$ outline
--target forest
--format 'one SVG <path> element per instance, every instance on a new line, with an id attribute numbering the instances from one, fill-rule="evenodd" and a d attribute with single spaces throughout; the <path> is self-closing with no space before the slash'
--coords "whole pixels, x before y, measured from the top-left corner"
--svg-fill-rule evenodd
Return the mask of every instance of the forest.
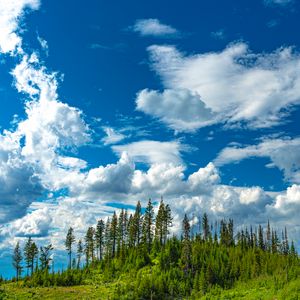
<path id="1" fill-rule="evenodd" d="M 170 235 L 170 229 L 173 223 L 171 208 L 161 199 L 156 215 L 150 198 L 144 210 L 138 201 L 134 213 L 130 214 L 124 208 L 105 220 L 100 219 L 95 225 L 88 228 L 83 239 L 76 240 L 74 230 L 71 226 L 66 233 L 65 247 L 68 266 L 66 270 L 54 271 L 52 255 L 54 249 L 51 244 L 40 246 L 29 236 L 23 247 L 18 241 L 12 254 L 12 265 L 15 270 L 15 277 L 10 280 L 1 280 L 1 285 L 12 283 L 18 284 L 21 288 L 87 286 L 94 284 L 108 286 L 110 290 L 109 299 L 222 299 L 217 295 L 238 285 L 262 278 L 272 282 L 274 288 L 280 289 L 289 283 L 298 280 L 300 273 L 299 258 L 293 241 L 289 241 L 286 228 L 279 232 L 271 227 L 270 223 L 266 220 L 266 226 L 234 228 L 234 220 L 230 219 L 211 222 L 205 212 L 200 216 L 198 224 L 191 226 L 191 221 L 186 214 L 182 221 L 180 235 Z M 2 299 L 6 299 L 4 290 Z"/>

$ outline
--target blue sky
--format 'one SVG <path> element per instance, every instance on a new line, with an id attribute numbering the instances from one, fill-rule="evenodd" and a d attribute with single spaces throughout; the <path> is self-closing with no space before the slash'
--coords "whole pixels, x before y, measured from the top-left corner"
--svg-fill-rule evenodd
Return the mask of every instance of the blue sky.
<path id="1" fill-rule="evenodd" d="M 234 217 L 238 225 L 266 223 L 268 217 L 275 226 L 288 225 L 295 240 L 299 238 L 299 224 L 297 213 L 300 208 L 300 138 L 299 134 L 300 100 L 300 38 L 298 34 L 300 6 L 297 0 L 215 1 L 154 1 L 142 3 L 137 1 L 114 1 L 103 3 L 94 0 L 78 1 L 19 0 L 12 4 L 7 0 L 0 0 L 0 179 L 4 188 L 0 193 L 0 247 L 1 273 L 7 276 L 11 275 L 9 252 L 17 240 L 23 241 L 31 235 L 40 243 L 52 242 L 56 248 L 59 262 L 65 232 L 69 226 L 73 226 L 78 237 L 82 237 L 86 228 L 120 207 L 132 208 L 139 199 L 144 205 L 149 197 L 158 200 L 162 194 L 174 211 L 174 232 L 178 232 L 182 215 L 206 211 L 214 218 Z"/>

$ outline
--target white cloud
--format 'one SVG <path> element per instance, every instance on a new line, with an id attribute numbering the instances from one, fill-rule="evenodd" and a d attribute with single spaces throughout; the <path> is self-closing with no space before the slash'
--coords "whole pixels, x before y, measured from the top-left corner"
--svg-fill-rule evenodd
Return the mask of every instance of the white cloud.
<path id="1" fill-rule="evenodd" d="M 44 236 L 48 235 L 48 232 L 51 226 L 52 219 L 49 213 L 49 209 L 45 206 L 44 208 L 36 210 L 28 214 L 22 218 L 15 221 L 12 226 L 14 228 L 16 237 L 17 236 Z"/>
<path id="2" fill-rule="evenodd" d="M 34 10 L 38 9 L 40 4 L 40 0 L 0 0 L 0 29 L 1 27 L 0 34 L 0 53 L 11 53 L 17 49 L 22 52 L 21 47 L 22 39 L 18 34 L 19 28 L 19 24 L 23 16 L 26 9 L 27 8 Z"/>
<path id="3" fill-rule="evenodd" d="M 103 139 L 102 137 L 102 141 L 104 144 L 105 145 L 115 144 L 125 139 L 126 137 L 125 135 L 119 132 L 118 132 L 114 129 L 110 127 L 103 127 L 103 129 L 106 135 Z"/>
<path id="4" fill-rule="evenodd" d="M 240 202 L 243 204 L 249 204 L 258 202 L 262 197 L 263 191 L 260 187 L 253 187 L 251 188 L 247 188 L 242 190 L 240 194 Z"/>
<path id="5" fill-rule="evenodd" d="M 137 94 L 136 104 L 137 110 L 143 111 L 145 113 L 151 115 L 160 119 L 171 128 L 177 131 L 192 131 L 196 129 L 210 125 L 215 122 L 214 115 L 210 109 L 206 107 L 205 103 L 202 102 L 200 96 L 196 92 L 192 92 L 186 89 L 178 90 L 167 89 L 161 93 L 157 91 L 144 89 Z"/>
<path id="6" fill-rule="evenodd" d="M 88 193 L 92 192 L 95 193 L 102 193 L 102 195 L 107 194 L 128 193 L 130 189 L 131 185 L 131 181 L 133 174 L 134 169 L 134 165 L 125 151 L 121 156 L 120 160 L 115 164 L 110 164 L 104 167 L 102 166 L 90 170 L 87 174 L 86 178 L 84 182 L 84 190 Z"/>
<path id="7" fill-rule="evenodd" d="M 138 96 L 142 95 L 144 99 L 137 98 L 139 109 L 155 117 L 159 117 L 161 120 L 177 130 L 181 122 L 181 131 L 192 131 L 201 127 L 206 123 L 198 121 L 203 119 L 203 109 L 206 113 L 204 121 L 208 124 L 219 122 L 225 122 L 230 126 L 244 124 L 251 128 L 269 127 L 281 123 L 291 107 L 300 103 L 300 56 L 290 48 L 281 48 L 272 53 L 253 54 L 245 43 L 235 43 L 230 45 L 221 52 L 213 52 L 195 55 L 185 56 L 172 46 L 152 46 L 148 48 L 155 69 L 161 77 L 167 92 L 160 94 L 155 91 L 144 90 Z M 175 95 L 177 90 L 187 90 L 191 93 L 189 99 L 187 92 L 184 101 L 189 109 L 198 111 L 200 116 L 196 119 L 193 113 L 191 122 L 184 122 L 186 117 L 182 118 L 182 111 L 175 111 L 183 100 L 179 97 L 168 98 L 165 94 L 169 94 L 171 89 Z M 158 107 L 153 108 L 150 104 L 155 102 Z M 198 104 L 195 95 L 198 99 Z"/>
<path id="8" fill-rule="evenodd" d="M 41 47 L 45 52 L 48 57 L 49 51 L 49 49 L 48 42 L 44 39 L 38 35 L 38 37 L 37 37 L 39 44 L 40 42 Z"/>
<path id="9" fill-rule="evenodd" d="M 154 36 L 158 37 L 169 36 L 176 36 L 180 33 L 177 30 L 169 25 L 162 24 L 158 19 L 138 19 L 132 28 L 133 31 L 138 32 L 140 35 L 145 36 Z"/>
<path id="10" fill-rule="evenodd" d="M 181 152 L 187 151 L 189 150 L 186 145 L 182 145 L 179 141 L 164 142 L 145 140 L 123 145 L 118 145 L 112 146 L 113 151 L 119 155 L 126 151 L 130 157 L 136 162 L 140 162 L 149 164 L 164 163 L 182 164 L 181 156 Z"/>
<path id="11" fill-rule="evenodd" d="M 237 145 L 227 147 L 222 150 L 217 157 L 214 162 L 217 166 L 221 166 L 226 164 L 238 162 L 247 159 L 257 157 L 267 157 L 271 159 L 271 164 L 266 165 L 269 167 L 276 167 L 283 171 L 286 180 L 291 182 L 298 183 L 300 182 L 300 138 L 280 138 L 276 139 L 265 139 L 260 143 L 256 145 L 247 146 Z"/>
<path id="12" fill-rule="evenodd" d="M 46 188 L 55 190 L 73 185 L 83 177 L 79 170 L 86 168 L 86 162 L 72 156 L 60 155 L 61 150 L 70 151 L 88 142 L 90 138 L 89 129 L 82 118 L 81 111 L 59 101 L 57 93 L 57 82 L 55 73 L 48 73 L 45 67 L 40 64 L 37 54 L 33 53 L 30 57 L 25 54 L 12 72 L 17 90 L 29 96 L 30 100 L 25 101 L 25 119 L 17 122 L 15 131 L 5 131 L 0 137 L 0 181 L 4 187 L 0 193 L 0 205 L 1 209 L 0 222 L 6 222 L 24 216 L 29 205 L 39 197 Z"/>

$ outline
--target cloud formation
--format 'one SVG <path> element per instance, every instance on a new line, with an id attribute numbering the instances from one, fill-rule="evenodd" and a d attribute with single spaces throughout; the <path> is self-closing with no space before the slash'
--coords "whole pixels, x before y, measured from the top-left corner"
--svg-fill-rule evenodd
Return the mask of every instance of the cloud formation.
<path id="1" fill-rule="evenodd" d="M 173 37 L 178 35 L 179 33 L 176 29 L 169 25 L 162 24 L 158 19 L 153 19 L 149 18 L 151 19 L 138 19 L 132 27 L 133 31 L 138 33 L 143 36 L 165 37 Z"/>
<path id="2" fill-rule="evenodd" d="M 204 126 L 216 123 L 224 123 L 228 126 L 237 126 L 244 125 L 250 128 L 262 128 L 274 126 L 283 123 L 291 108 L 300 103 L 300 56 L 290 48 L 280 48 L 272 53 L 252 53 L 245 43 L 233 43 L 222 51 L 186 56 L 181 53 L 173 46 L 161 46 L 153 45 L 148 48 L 154 68 L 161 77 L 166 91 L 160 92 L 148 90 L 142 90 L 137 97 L 137 108 L 145 113 L 158 118 L 172 128 L 178 131 L 193 131 Z M 192 113 L 191 120 L 187 122 L 186 116 L 180 109 L 183 102 Z M 177 96 L 184 92 L 184 96 Z"/>
<path id="3" fill-rule="evenodd" d="M 22 40 L 18 33 L 19 29 L 19 24 L 22 19 L 27 8 L 32 10 L 36 10 L 39 8 L 40 2 L 39 0 L 13 0 L 15 1 L 0 0 L 0 53 L 13 53 L 16 49 L 20 52 L 22 52 Z"/>
<path id="4" fill-rule="evenodd" d="M 106 136 L 102 138 L 102 141 L 104 144 L 105 145 L 115 144 L 125 139 L 126 137 L 125 135 L 117 131 L 113 128 L 105 126 L 104 128 L 103 126 L 103 131 L 105 132 Z"/>
<path id="5" fill-rule="evenodd" d="M 142 141 L 134 142 L 129 144 L 112 146 L 113 151 L 119 155 L 120 155 L 124 152 L 128 153 L 131 158 L 136 162 L 146 163 L 148 164 L 165 163 L 182 164 L 181 153 L 189 150 L 188 146 L 182 145 L 179 141 L 163 142 L 148 140 L 144 140 Z"/>
<path id="6" fill-rule="evenodd" d="M 255 145 L 247 145 L 249 146 L 237 145 L 229 146 L 225 148 L 220 152 L 218 156 L 214 161 L 217 166 L 221 166 L 226 164 L 235 163 L 239 162 L 245 159 L 248 159 L 256 157 L 265 157 L 269 158 L 271 162 L 266 167 L 276 167 L 282 171 L 283 171 L 285 180 L 292 183 L 300 183 L 300 138 L 292 138 L 286 137 L 284 138 L 271 139 L 269 138 L 263 139 L 259 144 Z"/>

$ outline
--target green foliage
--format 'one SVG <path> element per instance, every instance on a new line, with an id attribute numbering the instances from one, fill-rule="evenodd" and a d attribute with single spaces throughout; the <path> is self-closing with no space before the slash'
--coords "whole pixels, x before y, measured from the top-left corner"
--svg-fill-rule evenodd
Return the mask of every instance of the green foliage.
<path id="1" fill-rule="evenodd" d="M 299 277 L 300 273 L 299 258 L 293 242 L 289 244 L 286 229 L 282 234 L 282 240 L 278 238 L 277 232 L 271 228 L 269 222 L 265 231 L 261 225 L 256 230 L 245 228 L 235 232 L 233 220 L 223 220 L 214 226 L 210 225 L 207 213 L 201 219 L 202 231 L 194 234 L 188 216 L 185 215 L 182 225 L 182 237 L 169 236 L 169 229 L 172 223 L 170 207 L 161 200 L 156 220 L 150 199 L 143 215 L 140 202 L 138 202 L 134 215 L 127 216 L 127 212 L 122 210 L 118 216 L 115 212 L 105 223 L 101 219 L 96 225 L 96 230 L 90 226 L 86 233 L 83 246 L 81 240 L 77 243 L 77 266 L 64 271 L 49 273 L 52 246 L 40 247 L 40 263 L 31 274 L 22 279 L 22 288 L 55 287 L 65 287 L 85 285 L 88 291 L 91 286 L 104 287 L 111 299 L 270 299 L 276 294 L 277 299 L 294 299 L 299 293 Z M 32 268 L 31 245 L 35 243 L 29 238 L 24 249 L 26 268 Z M 69 259 L 72 251 L 73 231 L 70 227 L 66 240 L 66 248 Z M 17 243 L 14 254 L 14 265 L 21 269 L 22 254 Z M 85 266 L 81 267 L 81 257 L 84 253 L 86 260 Z"/>

